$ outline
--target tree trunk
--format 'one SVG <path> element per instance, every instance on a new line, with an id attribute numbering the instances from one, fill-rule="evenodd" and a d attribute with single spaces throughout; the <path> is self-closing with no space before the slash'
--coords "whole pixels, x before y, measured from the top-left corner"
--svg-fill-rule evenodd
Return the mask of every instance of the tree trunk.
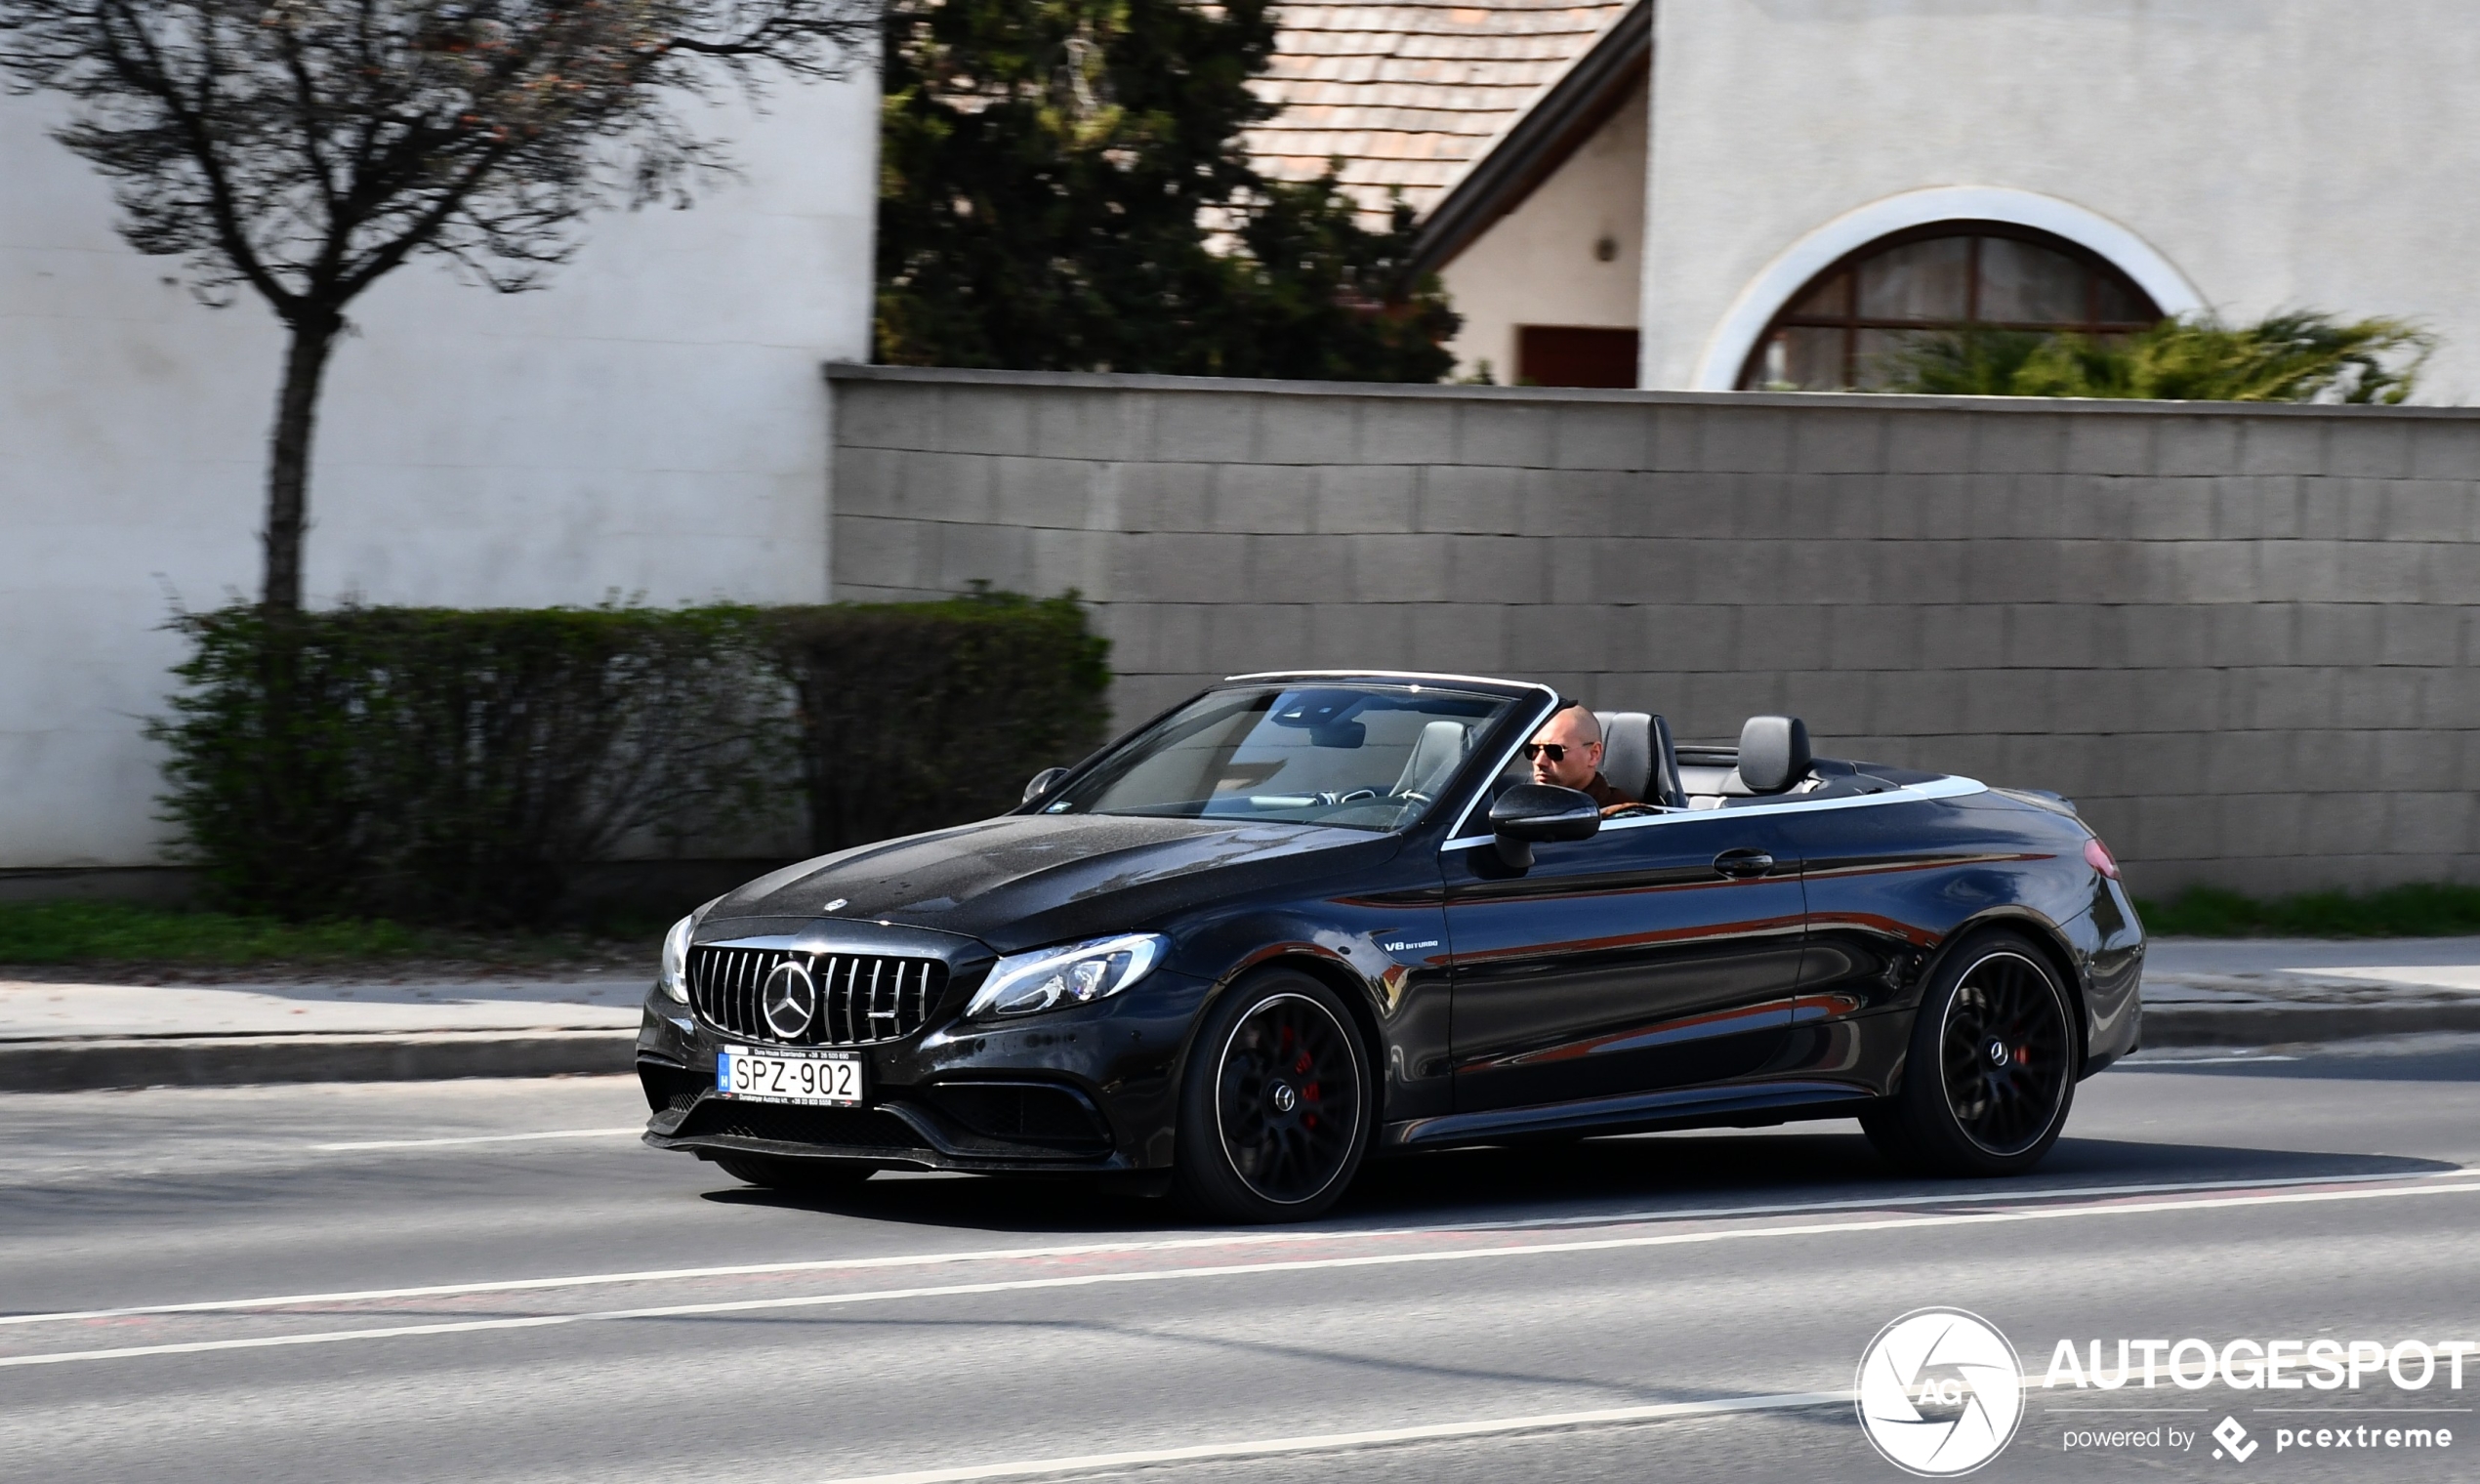
<path id="1" fill-rule="evenodd" d="M 290 341 L 272 433 L 268 491 L 267 524 L 263 537 L 265 556 L 262 606 L 271 617 L 298 613 L 302 604 L 302 556 L 312 434 L 324 367 L 343 323 L 341 315 L 330 309 L 305 308 L 290 320 Z"/>

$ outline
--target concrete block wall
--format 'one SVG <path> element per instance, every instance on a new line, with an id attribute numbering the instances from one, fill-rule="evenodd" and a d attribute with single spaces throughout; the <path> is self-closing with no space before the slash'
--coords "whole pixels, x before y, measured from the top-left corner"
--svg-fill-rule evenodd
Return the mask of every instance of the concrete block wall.
<path id="1" fill-rule="evenodd" d="M 1748 714 L 1800 714 L 1826 752 L 2057 790 L 2076 799 L 2148 894 L 2201 882 L 2264 892 L 2480 877 L 2480 411 L 1342 386 L 836 366 L 835 596 L 852 599 L 934 597 L 977 579 L 1029 592 L 1082 591 L 1113 643 L 1118 717 L 1132 722 L 1223 674 L 1296 666 L 1394 666 L 1540 678 L 1599 706 L 1663 712 L 1682 738 L 1731 738 Z"/>

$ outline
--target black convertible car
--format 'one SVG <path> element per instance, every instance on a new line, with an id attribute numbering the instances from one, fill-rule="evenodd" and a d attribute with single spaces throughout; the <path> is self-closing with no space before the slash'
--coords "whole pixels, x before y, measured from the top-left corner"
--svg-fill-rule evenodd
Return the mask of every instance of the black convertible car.
<path id="1" fill-rule="evenodd" d="M 1661 717 L 1606 712 L 1604 778 L 1642 804 L 1606 815 L 1586 794 L 1531 781 L 1519 749 L 1563 702 L 1538 683 L 1401 673 L 1313 672 L 1233 678 L 1071 767 L 1043 772 L 1007 816 L 823 856 L 765 876 L 689 915 L 670 933 L 636 1051 L 655 1147 L 692 1151 L 754 1184 L 793 1186 L 865 1177 L 876 1169 L 1136 1172 L 1225 1218 L 1304 1218 L 1338 1199 L 1364 1159 L 1450 1146 L 1647 1130 L 1856 1116 L 1882 1153 L 1922 1172 L 1995 1175 L 2030 1168 L 2059 1136 L 2077 1082 L 2137 1047 L 2142 931 L 2109 852 L 2063 800 L 1951 776 L 1814 757 L 1798 719 L 1753 718 L 1735 747 L 1674 745 Z"/>

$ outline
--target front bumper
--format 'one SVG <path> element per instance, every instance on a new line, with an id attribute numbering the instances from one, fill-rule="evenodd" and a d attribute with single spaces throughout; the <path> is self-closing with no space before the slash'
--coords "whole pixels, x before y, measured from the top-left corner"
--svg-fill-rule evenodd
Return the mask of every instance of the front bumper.
<path id="1" fill-rule="evenodd" d="M 856 1109 L 762 1102 L 715 1092 L 716 1054 L 725 1036 L 657 991 L 648 998 L 637 1046 L 637 1068 L 652 1113 L 643 1139 L 657 1148 L 829 1159 L 883 1167 L 981 1172 L 1103 1171 L 1168 1168 L 1172 1160 L 1176 1074 L 1190 1027 L 1210 986 L 1160 969 L 1124 994 L 1094 1005 L 997 1023 L 935 1020 L 912 1037 L 857 1048 L 865 1061 L 868 1106 Z"/>

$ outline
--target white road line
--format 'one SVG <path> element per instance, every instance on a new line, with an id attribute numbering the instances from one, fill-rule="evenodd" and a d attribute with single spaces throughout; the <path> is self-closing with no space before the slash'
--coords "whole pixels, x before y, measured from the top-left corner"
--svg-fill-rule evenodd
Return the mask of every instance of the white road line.
<path id="1" fill-rule="evenodd" d="M 642 1134 L 643 1125 L 633 1125 L 625 1127 L 564 1130 L 509 1134 L 323 1143 L 309 1146 L 314 1151 L 331 1152 L 416 1148 Z"/>
<path id="2" fill-rule="evenodd" d="M 2125 1065 L 2133 1068 L 2157 1066 L 2238 1065 L 2271 1062 L 2296 1062 L 2300 1057 L 2287 1054 L 2234 1054 L 2218 1056 L 2197 1057 L 2138 1057 L 2128 1060 Z"/>
<path id="3" fill-rule="evenodd" d="M 1335 1451 L 1370 1446 L 1844 1404 L 1853 1400 L 1851 1391 L 1829 1391 L 1775 1394 L 1389 1428 L 968 1465 L 844 1478 L 828 1484 L 970 1484 L 974 1481 L 1112 1469 L 1175 1463 Z"/>
<path id="4" fill-rule="evenodd" d="M 2480 1193 L 2480 1182 L 2458 1181 L 2366 1189 L 2325 1189 L 2176 1200 L 2023 1208 L 2013 1210 L 1658 1234 L 1502 1246 L 1156 1269 L 640 1307 L 559 1314 L 367 1328 L 0 1357 L 0 1369 L 156 1356 L 298 1346 L 408 1337 L 558 1327 L 586 1323 L 721 1315 L 956 1297 L 1659 1248 L 1753 1240 L 2266 1206 Z"/>
<path id="5" fill-rule="evenodd" d="M 1007 1249 L 628 1271 L 206 1300 L 0 1316 L 0 1327 L 185 1313 L 199 1313 L 719 1278 L 1189 1251 L 1209 1248 L 1266 1246 L 1448 1235 L 1469 1232 L 1539 1230 L 1852 1211 L 1987 1204 L 1994 1201 L 2083 1200 L 2127 1196 L 2336 1186 L 2416 1179 L 2450 1179 L 2480 1175 L 2480 1170 L 2457 1168 L 2410 1176 L 2384 1174 L 1985 1190 L 1965 1193 L 1663 1210 L 1390 1228 L 1227 1232 L 1203 1237 L 1059 1245 Z"/>

